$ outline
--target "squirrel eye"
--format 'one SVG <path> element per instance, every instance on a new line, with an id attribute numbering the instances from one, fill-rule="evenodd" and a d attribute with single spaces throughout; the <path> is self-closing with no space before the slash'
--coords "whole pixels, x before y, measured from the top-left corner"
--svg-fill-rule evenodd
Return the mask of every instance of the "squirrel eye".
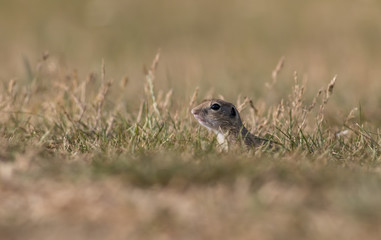
<path id="1" fill-rule="evenodd" d="M 214 104 L 210 106 L 211 109 L 216 111 L 216 110 L 220 109 L 220 105 L 218 104 Z"/>

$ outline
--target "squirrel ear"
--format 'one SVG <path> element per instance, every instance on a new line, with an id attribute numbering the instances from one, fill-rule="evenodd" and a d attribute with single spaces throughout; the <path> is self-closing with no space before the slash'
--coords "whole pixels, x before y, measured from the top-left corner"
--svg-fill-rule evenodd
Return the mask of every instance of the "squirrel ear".
<path id="1" fill-rule="evenodd" d="M 233 106 L 231 109 L 231 114 L 230 115 L 231 117 L 235 117 L 236 115 L 236 111 Z"/>

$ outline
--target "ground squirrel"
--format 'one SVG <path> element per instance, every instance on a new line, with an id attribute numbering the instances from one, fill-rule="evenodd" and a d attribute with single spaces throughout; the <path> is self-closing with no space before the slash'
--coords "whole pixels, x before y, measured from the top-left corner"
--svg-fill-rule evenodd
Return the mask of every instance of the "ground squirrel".
<path id="1" fill-rule="evenodd" d="M 217 134 L 217 140 L 222 146 L 226 151 L 228 144 L 235 143 L 239 143 L 242 141 L 246 146 L 251 147 L 258 147 L 263 145 L 267 143 L 271 146 L 272 142 L 268 140 L 260 138 L 250 133 L 244 126 L 241 120 L 239 113 L 236 108 L 233 104 L 219 99 L 212 99 L 210 100 L 205 100 L 200 104 L 192 109 L 191 112 L 201 125 L 211 130 Z"/>

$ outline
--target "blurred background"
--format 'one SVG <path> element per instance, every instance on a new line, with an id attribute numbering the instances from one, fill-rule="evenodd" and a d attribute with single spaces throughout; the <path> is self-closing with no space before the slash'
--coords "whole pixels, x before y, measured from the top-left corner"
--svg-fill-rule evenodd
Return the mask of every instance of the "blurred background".
<path id="1" fill-rule="evenodd" d="M 229 1 L 207 0 L 183 1 L 165 0 L 155 1 L 141 0 L 137 1 L 115 0 L 69 0 L 63 1 L 41 0 L 30 1 L 18 0 L 0 0 L 0 81 L 5 83 L 12 79 L 20 82 L 28 80 L 28 71 L 34 71 L 44 51 L 49 51 L 51 61 L 48 69 L 53 77 L 76 69 L 80 78 L 84 80 L 90 72 L 100 72 L 101 61 L 105 60 L 107 77 L 118 81 L 127 75 L 129 81 L 124 100 L 132 105 L 143 91 L 144 80 L 143 65 L 149 65 L 159 48 L 162 52 L 157 74 L 156 87 L 165 90 L 174 88 L 174 98 L 190 98 L 195 88 L 200 87 L 200 99 L 213 88 L 216 97 L 219 93 L 234 102 L 239 93 L 255 100 L 263 98 L 270 103 L 277 103 L 282 98 L 287 98 L 294 83 L 293 74 L 296 70 L 301 78 L 307 81 L 307 97 L 311 98 L 337 74 L 338 78 L 330 105 L 333 112 L 339 116 L 346 116 L 351 108 L 360 106 L 367 119 L 380 118 L 381 100 L 380 92 L 381 88 L 381 2 L 377 0 L 350 1 L 342 0 L 326 0 L 316 1 L 294 0 L 285 1 L 279 0 Z M 285 56 L 285 64 L 274 87 L 270 89 L 265 87 L 265 82 L 271 82 L 271 74 L 281 56 Z"/>

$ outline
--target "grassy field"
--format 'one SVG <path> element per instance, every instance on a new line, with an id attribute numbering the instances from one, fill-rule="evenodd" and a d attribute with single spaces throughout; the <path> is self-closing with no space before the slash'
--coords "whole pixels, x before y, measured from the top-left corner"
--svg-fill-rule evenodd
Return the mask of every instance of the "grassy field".
<path id="1" fill-rule="evenodd" d="M 381 149 L 381 81 L 381 3 L 375 0 L 361 2 L 340 0 L 326 1 L 237 1 L 225 3 L 215 0 L 189 2 L 185 1 L 56 1 L 40 0 L 31 2 L 0 0 L 0 28 L 2 32 L 0 49 L 0 239 L 287 239 L 379 239 L 381 235 Z M 199 125 L 189 110 L 204 98 L 222 98 L 234 103 L 240 111 L 245 125 L 255 134 L 276 140 L 281 146 L 279 151 L 234 149 L 228 152 L 219 151 L 215 136 Z"/>

